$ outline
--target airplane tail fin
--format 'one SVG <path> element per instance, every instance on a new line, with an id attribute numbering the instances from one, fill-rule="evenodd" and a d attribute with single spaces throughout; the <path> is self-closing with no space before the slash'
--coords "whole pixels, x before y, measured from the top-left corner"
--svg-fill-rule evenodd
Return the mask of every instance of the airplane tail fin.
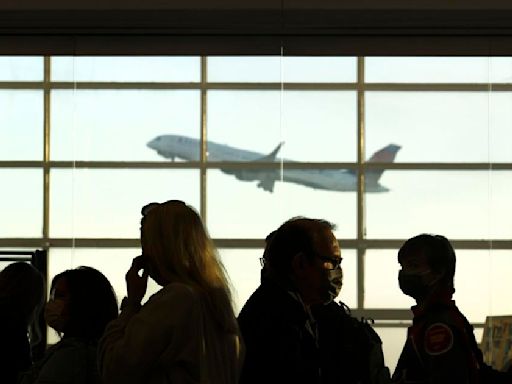
<path id="1" fill-rule="evenodd" d="M 372 155 L 368 161 L 370 163 L 377 163 L 381 162 L 390 163 L 394 161 L 397 154 L 401 147 L 395 144 L 390 144 L 385 147 L 377 151 Z M 384 171 L 384 169 L 375 168 L 365 174 L 367 179 L 366 182 L 368 184 L 377 184 Z"/>
<path id="2" fill-rule="evenodd" d="M 280 142 L 270 154 L 264 156 L 257 159 L 256 161 L 262 162 L 266 162 L 266 161 L 270 162 L 274 162 L 278 153 L 283 145 L 284 143 L 285 142 Z"/>
<path id="3" fill-rule="evenodd" d="M 393 162 L 395 158 L 397 153 L 401 148 L 400 146 L 394 144 L 390 144 L 385 147 L 375 152 L 368 161 L 369 162 L 375 163 L 380 162 Z"/>

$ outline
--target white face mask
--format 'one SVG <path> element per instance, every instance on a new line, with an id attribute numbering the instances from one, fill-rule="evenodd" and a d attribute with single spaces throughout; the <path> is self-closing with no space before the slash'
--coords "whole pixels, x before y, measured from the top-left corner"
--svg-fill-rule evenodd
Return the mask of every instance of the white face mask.
<path id="1" fill-rule="evenodd" d="M 68 321 L 68 316 L 64 314 L 64 312 L 66 305 L 66 301 L 59 299 L 53 299 L 46 304 L 44 314 L 47 324 L 57 332 L 64 332 L 64 330 Z"/>
<path id="2" fill-rule="evenodd" d="M 339 294 L 342 288 L 343 282 L 343 273 L 342 269 L 339 267 L 337 268 L 329 271 L 329 278 L 331 287 L 330 291 L 331 291 L 332 298 L 334 301 Z"/>

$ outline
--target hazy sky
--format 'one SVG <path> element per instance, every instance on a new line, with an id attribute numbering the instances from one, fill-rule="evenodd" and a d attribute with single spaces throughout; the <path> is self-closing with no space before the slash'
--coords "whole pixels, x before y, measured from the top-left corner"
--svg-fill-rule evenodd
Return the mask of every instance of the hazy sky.
<path id="1" fill-rule="evenodd" d="M 369 91 L 365 93 L 366 156 L 391 143 L 401 146 L 396 162 L 512 162 L 512 92 L 494 92 L 491 86 L 485 92 L 431 92 Z M 355 162 L 357 157 L 357 93 L 351 90 L 282 91 L 278 90 L 212 90 L 207 93 L 207 134 L 209 140 L 267 154 L 284 141 L 279 157 L 302 161 Z M 145 144 L 159 134 L 178 134 L 200 138 L 200 90 L 56 90 L 51 92 L 51 160 L 166 161 Z M 405 239 L 421 232 L 437 232 L 456 239 L 510 239 L 512 235 L 512 171 L 454 171 L 388 170 L 380 181 L 390 192 L 366 195 L 367 238 L 374 239 Z M 137 238 L 139 234 L 140 207 L 149 201 L 163 201 L 176 197 L 199 209 L 200 174 L 198 170 L 52 169 L 50 189 L 50 236 L 54 238 Z M 356 239 L 357 200 L 354 192 L 317 191 L 304 186 L 277 182 L 273 194 L 256 187 L 256 182 L 242 182 L 217 170 L 207 171 L 207 224 L 213 238 L 263 238 L 289 217 L 300 215 L 325 218 L 339 225 L 336 234 L 339 238 Z M 512 58 L 367 58 L 365 80 L 370 83 L 512 83 Z M 356 82 L 357 58 L 293 58 L 265 57 L 255 58 L 217 57 L 208 59 L 209 82 L 316 82 Z M 52 57 L 52 79 L 56 81 L 181 82 L 200 82 L 200 59 L 196 57 L 84 58 Z M 456 279 L 456 301 L 472 322 L 483 322 L 488 314 L 511 314 L 509 299 L 512 250 L 459 250 Z M 39 90 L 5 90 L 0 90 L 0 160 L 41 160 L 43 155 L 43 92 Z M 2 188 L 0 231 L 3 237 L 40 237 L 42 221 L 42 169 L 0 169 L 6 187 Z M 407 308 L 413 303 L 398 290 L 396 250 L 369 250 L 366 255 L 365 306 L 369 308 Z M 120 299 L 125 295 L 124 274 L 138 249 L 50 249 L 50 275 L 86 263 L 103 271 L 110 279 Z M 260 250 L 219 250 L 235 288 L 237 310 L 258 284 Z M 0 81 L 42 81 L 43 58 L 4 58 L 0 58 Z M 343 248 L 345 284 L 340 298 L 352 307 L 356 306 L 356 251 Z M 380 329 L 389 366 L 393 369 L 405 337 L 405 329 Z"/>

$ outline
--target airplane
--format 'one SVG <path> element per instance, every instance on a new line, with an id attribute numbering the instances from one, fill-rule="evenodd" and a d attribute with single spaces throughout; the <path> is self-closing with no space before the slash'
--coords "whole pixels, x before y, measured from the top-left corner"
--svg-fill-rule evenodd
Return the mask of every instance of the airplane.
<path id="1" fill-rule="evenodd" d="M 257 187 L 269 192 L 273 192 L 276 181 L 281 181 L 299 184 L 315 189 L 333 191 L 357 191 L 358 178 L 356 170 L 338 169 L 326 169 L 322 170 L 308 169 L 288 169 L 281 175 L 278 169 L 221 169 L 223 173 L 235 176 L 238 180 L 247 181 L 258 181 Z M 181 135 L 159 135 L 147 143 L 148 147 L 154 150 L 161 156 L 173 161 L 177 158 L 190 161 L 199 161 L 200 140 Z M 218 143 L 207 141 L 207 160 L 217 162 L 227 161 L 236 162 L 275 162 L 277 155 L 283 144 L 279 143 L 270 153 L 266 155 L 248 150 L 241 149 Z M 390 190 L 378 182 L 384 171 L 383 169 L 372 169 L 365 172 L 365 191 L 373 193 L 386 192 Z M 401 147 L 394 144 L 389 144 L 372 155 L 368 162 L 393 162 Z M 283 162 L 294 162 L 287 160 L 283 159 Z"/>

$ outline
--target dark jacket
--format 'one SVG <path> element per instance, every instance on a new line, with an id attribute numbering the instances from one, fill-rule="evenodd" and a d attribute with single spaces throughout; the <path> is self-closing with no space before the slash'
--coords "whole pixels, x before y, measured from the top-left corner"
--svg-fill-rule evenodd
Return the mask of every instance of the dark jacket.
<path id="1" fill-rule="evenodd" d="M 472 329 L 467 320 L 458 309 L 448 293 L 443 293 L 432 297 L 423 307 L 415 306 L 411 308 L 414 314 L 413 325 L 408 330 L 407 340 L 392 378 L 397 383 L 476 384 L 480 383 L 479 372 L 482 362 L 478 355 L 476 341 Z"/>
<path id="2" fill-rule="evenodd" d="M 247 301 L 240 313 L 238 320 L 241 332 L 245 342 L 246 350 L 246 355 L 241 377 L 240 384 L 282 384 L 286 383 L 301 384 L 320 384 L 320 368 L 318 344 L 316 333 L 316 325 L 312 323 L 301 302 L 289 292 L 278 284 L 268 279 L 263 279 L 262 283 Z"/>
<path id="3" fill-rule="evenodd" d="M 333 301 L 328 304 L 315 306 L 313 312 L 318 324 L 322 379 L 322 384 L 388 384 L 390 380 L 389 369 L 385 366 L 381 339 L 369 324 L 365 321 L 361 321 L 351 316 L 350 312 L 344 304 L 339 304 Z"/>
<path id="4" fill-rule="evenodd" d="M 5 384 L 12 384 L 17 383 L 19 374 L 24 371 L 30 368 L 31 364 L 31 352 L 28 337 L 28 330 L 27 326 L 21 317 L 15 315 L 11 310 L 7 310 L 3 305 L 0 315 L 0 330 L 1 334 L 0 351 L 0 383 Z"/>

